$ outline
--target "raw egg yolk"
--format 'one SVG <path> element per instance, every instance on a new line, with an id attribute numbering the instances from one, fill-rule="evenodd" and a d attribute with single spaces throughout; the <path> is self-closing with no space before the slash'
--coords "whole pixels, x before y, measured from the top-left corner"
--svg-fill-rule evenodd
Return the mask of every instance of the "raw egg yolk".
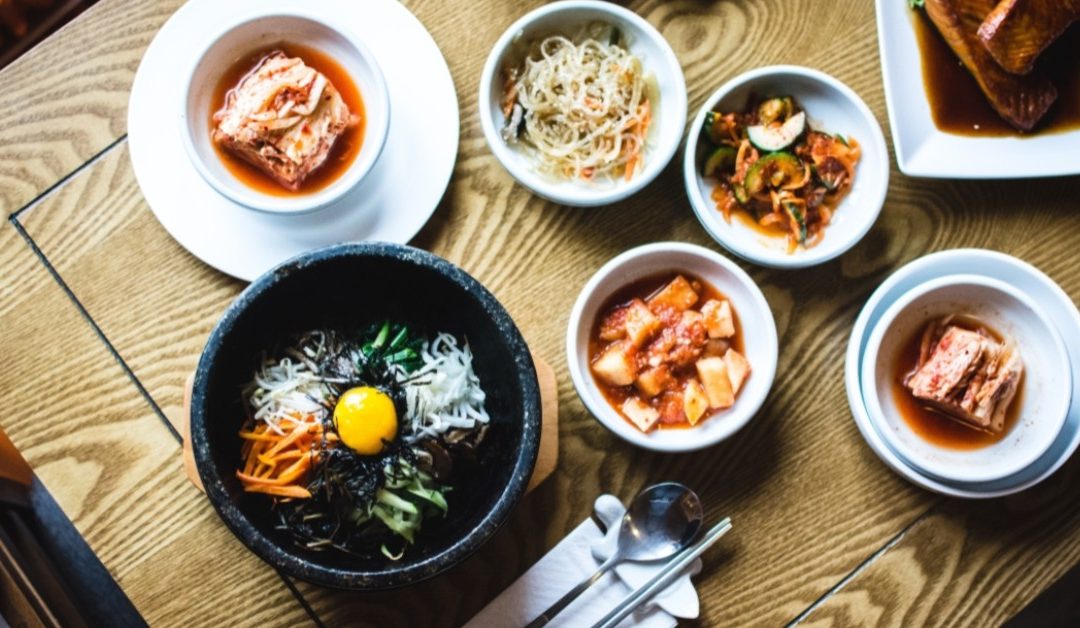
<path id="1" fill-rule="evenodd" d="M 353 388 L 346 391 L 338 399 L 334 412 L 334 420 L 337 432 L 343 443 L 357 453 L 363 455 L 375 455 L 381 453 L 385 447 L 385 443 L 392 442 L 396 437 L 398 426 L 396 410 L 392 399 L 385 393 L 375 388 L 366 386 Z"/>

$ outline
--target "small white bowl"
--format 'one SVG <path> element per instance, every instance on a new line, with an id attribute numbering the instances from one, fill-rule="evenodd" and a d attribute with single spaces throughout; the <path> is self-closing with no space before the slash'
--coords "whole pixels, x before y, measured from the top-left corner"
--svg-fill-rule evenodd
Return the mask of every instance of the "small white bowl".
<path id="1" fill-rule="evenodd" d="M 985 482 L 1007 477 L 1023 470 L 1037 460 L 1053 444 L 1066 420 L 1072 393 L 1071 367 L 1062 336 L 1032 300 L 1011 284 L 979 275 L 950 275 L 926 282 L 908 291 L 891 305 L 874 326 L 868 339 L 860 371 L 861 386 L 871 422 L 892 450 L 911 465 L 939 479 L 958 482 Z M 893 397 L 894 370 L 897 353 L 930 321 L 950 314 L 969 315 L 1016 341 L 1024 366 L 1024 375 L 1020 397 L 1020 416 L 1010 432 L 999 442 L 975 450 L 953 450 L 929 443 L 915 433 L 902 417 Z"/>
<path id="2" fill-rule="evenodd" d="M 662 242 L 640 246 L 616 256 L 597 271 L 582 289 L 571 312 L 566 341 L 568 367 L 577 393 L 587 408 L 599 422 L 624 440 L 647 449 L 665 452 L 689 451 L 708 447 L 726 439 L 745 425 L 763 405 L 774 380 L 778 357 L 778 343 L 775 322 L 767 302 L 753 279 L 734 263 L 718 253 L 699 246 L 674 242 Z M 680 271 L 696 275 L 728 297 L 741 325 L 746 357 L 751 366 L 751 373 L 732 408 L 717 413 L 691 428 L 641 432 L 617 412 L 603 396 L 591 372 L 588 352 L 589 334 L 603 304 L 619 289 L 641 278 Z"/>
<path id="3" fill-rule="evenodd" d="M 539 196 L 562 205 L 585 207 L 611 204 L 629 197 L 651 182 L 672 159 L 681 140 L 686 120 L 687 102 L 685 79 L 677 57 L 663 36 L 648 22 L 633 12 L 613 3 L 590 0 L 567 0 L 546 5 L 527 14 L 511 25 L 498 40 L 488 56 L 480 78 L 479 101 L 480 120 L 487 143 L 504 168 L 521 184 Z M 594 20 L 609 23 L 619 28 L 627 39 L 630 51 L 641 58 L 645 75 L 654 81 L 658 102 L 653 102 L 652 124 L 647 138 L 644 168 L 629 180 L 588 182 L 557 179 L 537 171 L 534 159 L 526 148 L 510 147 L 502 137 L 503 116 L 500 105 L 503 89 L 503 70 L 508 52 L 518 43 L 554 32 L 571 33 Z"/>
<path id="4" fill-rule="evenodd" d="M 194 167 L 207 182 L 222 195 L 243 206 L 260 211 L 282 214 L 305 213 L 328 206 L 361 182 L 371 170 L 382 151 L 388 133 L 390 118 L 389 95 L 384 78 L 375 58 L 362 42 L 340 25 L 331 25 L 314 15 L 298 11 L 268 15 L 251 14 L 232 21 L 214 35 L 192 45 L 202 51 L 190 69 L 180 130 L 185 148 Z M 209 120 L 213 110 L 213 93 L 222 75 L 238 58 L 279 42 L 307 46 L 325 53 L 341 64 L 355 82 L 364 102 L 365 126 L 362 147 L 353 162 L 339 178 L 323 189 L 307 194 L 280 196 L 269 195 L 250 188 L 231 174 L 221 161 L 213 145 Z"/>
<path id="5" fill-rule="evenodd" d="M 876 220 L 885 200 L 889 177 L 889 158 L 882 130 L 872 112 L 856 93 L 838 80 L 820 71 L 796 66 L 769 66 L 746 72 L 725 83 L 705 102 L 692 123 L 684 151 L 683 166 L 685 187 L 695 213 L 704 228 L 718 243 L 742 258 L 761 265 L 778 268 L 802 268 L 826 262 L 846 252 L 864 237 Z M 816 130 L 856 138 L 863 153 L 857 165 L 853 186 L 836 211 L 820 242 L 813 247 L 788 253 L 786 239 L 764 235 L 737 220 L 727 222 L 710 197 L 716 181 L 702 177 L 698 155 L 705 115 L 710 111 L 743 111 L 752 96 L 762 97 L 792 95 L 805 109 L 810 127 Z"/>

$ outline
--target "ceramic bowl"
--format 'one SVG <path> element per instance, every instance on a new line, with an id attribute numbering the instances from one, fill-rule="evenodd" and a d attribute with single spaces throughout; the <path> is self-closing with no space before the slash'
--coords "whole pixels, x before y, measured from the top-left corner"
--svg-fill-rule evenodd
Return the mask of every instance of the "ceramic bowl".
<path id="1" fill-rule="evenodd" d="M 613 3 L 590 0 L 571 0 L 551 3 L 530 12 L 511 25 L 498 40 L 489 54 L 481 75 L 479 94 L 480 120 L 487 143 L 503 167 L 522 185 L 545 199 L 567 206 L 597 206 L 611 204 L 629 197 L 650 183 L 672 159 L 681 140 L 686 120 L 687 101 L 685 80 L 680 64 L 669 44 L 653 26 L 635 13 Z M 587 182 L 554 178 L 537 171 L 534 158 L 525 147 L 512 147 L 500 135 L 505 120 L 500 105 L 504 83 L 504 67 L 510 62 L 514 50 L 522 44 L 556 32 L 572 35 L 575 31 L 594 21 L 609 23 L 617 27 L 627 40 L 630 51 L 641 59 L 646 76 L 654 82 L 653 121 L 648 134 L 644 167 L 629 180 Z"/>
<path id="2" fill-rule="evenodd" d="M 200 174 L 218 193 L 247 208 L 278 214 L 293 214 L 313 211 L 328 206 L 359 184 L 371 170 L 382 152 L 390 124 L 389 95 L 383 75 L 375 58 L 359 38 L 349 32 L 346 25 L 329 23 L 313 14 L 298 10 L 288 13 L 246 15 L 232 20 L 212 36 L 192 44 L 202 49 L 188 75 L 180 132 L 190 160 Z M 355 82 L 364 102 L 365 129 L 361 149 L 351 165 L 334 181 L 324 188 L 310 193 L 289 195 L 272 195 L 253 189 L 235 177 L 222 162 L 213 145 L 211 134 L 211 117 L 214 111 L 214 93 L 223 73 L 239 58 L 277 43 L 303 45 L 323 52 L 338 62 Z"/>
<path id="3" fill-rule="evenodd" d="M 538 453 L 541 419 L 539 390 L 530 352 L 513 321 L 491 293 L 461 269 L 432 254 L 411 247 L 382 243 L 336 245 L 298 256 L 257 278 L 228 308 L 212 332 L 198 363 L 191 404 L 191 436 L 196 465 L 210 502 L 233 533 L 256 554 L 281 572 L 321 585 L 354 590 L 375 590 L 409 585 L 431 577 L 461 562 L 493 536 L 524 492 Z M 383 319 L 399 319 L 419 328 L 446 331 L 467 339 L 474 356 L 474 367 L 487 396 L 486 407 L 492 418 L 491 428 L 479 450 L 477 470 L 455 479 L 446 518 L 428 521 L 401 559 L 361 558 L 337 552 L 310 552 L 297 547 L 287 533 L 274 529 L 275 519 L 266 496 L 244 492 L 235 476 L 241 444 L 238 432 L 245 415 L 239 391 L 255 369 L 260 353 L 301 331 L 324 327 L 347 329 Z"/>
<path id="4" fill-rule="evenodd" d="M 637 247 L 615 257 L 598 270 L 582 289 L 571 312 L 566 339 L 567 362 L 573 383 L 584 405 L 601 424 L 626 441 L 647 449 L 665 452 L 689 451 L 707 447 L 727 439 L 749 422 L 762 406 L 774 381 L 778 355 L 778 342 L 774 319 L 762 292 L 750 277 L 732 261 L 713 251 L 699 246 L 673 242 L 662 242 Z M 606 301 L 618 290 L 639 279 L 679 271 L 690 273 L 704 280 L 728 297 L 741 325 L 746 357 L 752 370 L 733 407 L 719 412 L 688 429 L 653 430 L 645 434 L 630 423 L 604 398 L 591 371 L 588 350 L 590 333 Z"/>
<path id="5" fill-rule="evenodd" d="M 856 93 L 838 80 L 820 71 L 796 66 L 770 66 L 749 71 L 728 81 L 707 99 L 692 122 L 683 155 L 683 171 L 685 187 L 695 214 L 706 231 L 722 246 L 744 259 L 765 266 L 780 268 L 800 268 L 823 263 L 846 252 L 862 239 L 877 219 L 885 200 L 889 177 L 889 156 L 882 131 L 872 112 Z M 706 146 L 701 131 L 708 111 L 743 111 L 752 97 L 792 95 L 806 111 L 810 128 L 854 138 L 858 141 L 862 152 L 852 188 L 842 201 L 825 231 L 822 240 L 814 246 L 788 253 L 786 238 L 767 235 L 736 219 L 727 222 L 710 197 L 717 181 L 701 176 L 701 166 Z"/>
<path id="6" fill-rule="evenodd" d="M 890 448 L 911 465 L 937 478 L 959 482 L 987 482 L 1015 474 L 1035 462 L 1054 443 L 1064 424 L 1071 401 L 1071 367 L 1062 336 L 1033 301 L 1017 288 L 1002 281 L 978 275 L 948 275 L 922 284 L 908 291 L 888 308 L 873 328 L 866 346 L 860 374 L 863 393 L 870 418 Z M 897 356 L 929 322 L 951 314 L 969 316 L 1015 341 L 1024 364 L 1024 375 L 1016 402 L 1021 404 L 1017 421 L 1001 441 L 978 449 L 956 450 L 928 442 L 914 431 L 902 416 L 894 397 L 893 382 L 905 374 L 895 373 Z"/>

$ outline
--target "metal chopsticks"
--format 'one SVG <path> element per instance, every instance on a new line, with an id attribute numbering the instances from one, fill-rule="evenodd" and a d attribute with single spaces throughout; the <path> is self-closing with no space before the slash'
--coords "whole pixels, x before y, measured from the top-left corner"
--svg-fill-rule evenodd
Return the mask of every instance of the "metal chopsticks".
<path id="1" fill-rule="evenodd" d="M 725 518 L 704 535 L 698 542 L 679 553 L 645 584 L 634 591 L 601 620 L 592 628 L 613 628 L 639 606 L 672 583 L 692 561 L 703 553 L 732 528 L 731 518 Z"/>

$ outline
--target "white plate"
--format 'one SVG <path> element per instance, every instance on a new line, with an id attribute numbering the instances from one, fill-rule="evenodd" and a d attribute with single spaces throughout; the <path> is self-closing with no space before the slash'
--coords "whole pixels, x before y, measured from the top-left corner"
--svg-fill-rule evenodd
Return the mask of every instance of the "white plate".
<path id="1" fill-rule="evenodd" d="M 889 117 L 899 169 L 909 176 L 940 178 L 1023 178 L 1080 174 L 1080 130 L 1036 135 L 1029 137 L 967 137 L 941 132 L 934 124 L 923 84 L 920 53 L 907 0 L 875 0 L 882 71 Z"/>
<path id="2" fill-rule="evenodd" d="M 1053 474 L 1075 451 L 1080 443 L 1080 370 L 1074 367 L 1080 363 L 1080 313 L 1068 295 L 1047 276 L 1031 265 L 999 252 L 975 249 L 960 249 L 930 254 L 907 264 L 892 275 L 872 294 L 857 319 L 848 344 L 845 363 L 845 384 L 850 407 L 857 426 L 870 447 L 886 465 L 913 483 L 940 494 L 969 498 L 993 498 L 1015 493 L 1031 487 Z M 1069 415 L 1056 441 L 1047 452 L 1029 467 L 1009 477 L 987 482 L 946 482 L 924 475 L 908 465 L 887 446 L 869 418 L 859 383 L 861 361 L 872 327 L 894 301 L 917 284 L 950 274 L 970 274 L 986 276 L 1017 285 L 1022 285 L 1030 298 L 1040 304 L 1065 341 L 1073 369 L 1073 394 Z"/>
<path id="3" fill-rule="evenodd" d="M 343 241 L 379 240 L 405 244 L 427 222 L 446 190 L 455 162 L 459 136 L 459 114 L 455 88 L 446 62 L 433 39 L 416 17 L 395 0 L 340 2 L 333 0 L 304 0 L 304 11 L 347 25 L 379 59 L 390 94 L 392 121 L 384 152 L 366 180 L 331 206 L 305 215 L 267 215 L 243 207 L 218 194 L 196 171 L 182 145 L 179 120 L 184 113 L 184 74 L 215 29 L 206 27 L 241 17 L 293 11 L 297 4 L 291 0 L 190 0 L 166 22 L 147 50 L 135 78 L 129 103 L 128 132 L 133 168 L 143 194 L 161 224 L 182 246 L 212 267 L 249 281 L 281 262 L 303 252 Z"/>

